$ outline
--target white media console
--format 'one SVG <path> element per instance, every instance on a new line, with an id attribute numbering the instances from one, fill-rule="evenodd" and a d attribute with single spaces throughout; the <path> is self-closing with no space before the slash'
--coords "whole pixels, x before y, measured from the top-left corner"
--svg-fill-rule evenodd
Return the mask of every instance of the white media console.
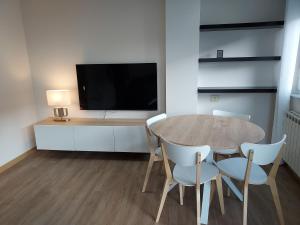
<path id="1" fill-rule="evenodd" d="M 89 119 L 73 118 L 67 122 L 60 122 L 52 121 L 51 117 L 36 124 L 34 127 L 37 149 L 40 150 L 51 150 L 74 151 L 86 151 L 109 152 L 148 152 L 147 141 L 145 127 L 145 120 L 141 119 Z"/>

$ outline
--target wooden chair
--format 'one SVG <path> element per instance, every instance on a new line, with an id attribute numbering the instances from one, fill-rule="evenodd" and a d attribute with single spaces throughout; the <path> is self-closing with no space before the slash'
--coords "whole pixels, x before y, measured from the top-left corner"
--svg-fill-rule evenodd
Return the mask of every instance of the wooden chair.
<path id="1" fill-rule="evenodd" d="M 157 122 L 167 118 L 167 115 L 165 114 L 162 114 L 158 115 L 148 119 L 146 122 L 146 126 L 145 127 L 147 136 L 148 144 L 150 155 L 150 157 L 148 165 L 144 182 L 142 190 L 142 192 L 145 192 L 146 188 L 149 178 L 154 162 L 161 161 L 163 160 L 159 142 L 158 138 L 151 132 L 150 126 Z"/>
<path id="2" fill-rule="evenodd" d="M 270 187 L 277 211 L 280 223 L 280 225 L 284 225 L 284 220 L 279 198 L 276 184 L 275 180 L 279 165 L 281 161 L 283 149 L 285 145 L 286 134 L 280 142 L 273 144 L 255 144 L 245 143 L 241 145 L 242 153 L 248 158 L 237 157 L 239 158 L 233 158 L 222 160 L 216 163 L 222 174 L 243 182 L 244 183 L 243 190 L 244 188 L 243 203 L 243 225 L 247 225 L 247 217 L 248 195 L 248 188 L 249 184 L 258 185 L 266 184 Z M 263 169 L 260 165 L 266 165 L 272 163 L 274 163 L 268 175 Z"/>
<path id="3" fill-rule="evenodd" d="M 251 115 L 246 114 L 242 114 L 238 113 L 225 111 L 219 110 L 213 110 L 212 114 L 215 116 L 232 117 L 248 121 L 250 121 L 251 117 Z M 239 150 L 237 149 L 213 149 L 213 152 L 217 154 L 224 155 L 230 155 L 234 154 L 239 153 Z"/>
<path id="4" fill-rule="evenodd" d="M 216 180 L 221 210 L 222 214 L 224 214 L 224 206 L 222 186 L 221 176 L 217 168 L 211 164 L 202 161 L 210 154 L 210 146 L 203 146 L 195 147 L 178 145 L 162 140 L 161 144 L 166 175 L 166 178 L 163 191 L 159 208 L 157 215 L 156 222 L 159 221 L 168 192 L 179 182 L 180 198 L 180 204 L 183 205 L 183 196 L 184 194 L 183 187 L 188 186 L 196 186 L 196 200 L 197 224 L 200 225 L 200 221 L 205 224 L 207 224 L 208 218 L 210 199 L 210 185 L 212 180 Z M 200 202 L 200 184 L 204 184 L 203 200 L 202 205 L 202 213 L 201 215 Z M 174 162 L 175 166 L 172 174 L 168 159 Z"/>

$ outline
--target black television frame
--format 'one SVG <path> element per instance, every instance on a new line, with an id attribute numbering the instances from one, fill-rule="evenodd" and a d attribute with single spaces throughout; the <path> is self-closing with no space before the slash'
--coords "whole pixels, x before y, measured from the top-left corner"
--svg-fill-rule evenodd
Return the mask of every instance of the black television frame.
<path id="1" fill-rule="evenodd" d="M 76 64 L 77 81 L 79 98 L 80 110 L 86 110 L 90 111 L 93 110 L 114 111 L 157 111 L 158 109 L 158 84 L 157 67 L 157 63 L 102 63 L 98 64 Z M 155 83 L 153 92 L 155 93 L 154 102 L 155 102 L 154 107 L 146 107 L 136 108 L 132 107 L 124 108 L 117 107 L 111 108 L 107 107 L 99 108 L 89 107 L 87 104 L 86 96 L 83 92 L 83 87 L 87 86 L 82 84 L 82 79 L 78 77 L 82 75 L 79 74 L 79 68 L 83 66 L 110 66 L 112 65 L 123 65 L 121 66 L 130 65 L 153 65 L 154 67 L 152 68 L 155 75 L 153 79 L 153 83 Z"/>

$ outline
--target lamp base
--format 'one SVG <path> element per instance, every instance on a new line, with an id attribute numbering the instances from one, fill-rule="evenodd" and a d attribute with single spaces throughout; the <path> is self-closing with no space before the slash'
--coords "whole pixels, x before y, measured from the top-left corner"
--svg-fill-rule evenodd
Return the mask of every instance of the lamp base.
<path id="1" fill-rule="evenodd" d="M 55 108 L 53 109 L 54 113 L 54 117 L 53 119 L 54 121 L 58 121 L 65 122 L 70 121 L 70 118 L 68 118 L 68 109 L 66 108 Z"/>
<path id="2" fill-rule="evenodd" d="M 60 122 L 67 122 L 71 120 L 70 118 L 62 117 L 53 117 L 53 121 Z"/>

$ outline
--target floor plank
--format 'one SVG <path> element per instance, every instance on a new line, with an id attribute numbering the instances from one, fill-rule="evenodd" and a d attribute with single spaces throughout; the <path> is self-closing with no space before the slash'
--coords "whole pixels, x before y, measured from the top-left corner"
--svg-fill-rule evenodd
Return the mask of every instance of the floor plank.
<path id="1" fill-rule="evenodd" d="M 71 152 L 38 151 L 10 169 L 0 175 L 0 225 L 142 225 L 153 225 L 158 207 L 164 179 L 158 164 L 154 166 L 146 193 L 141 192 L 145 172 L 147 165 L 147 156 L 134 154 Z M 296 225 L 300 224 L 299 210 L 300 206 L 300 182 L 290 171 L 287 167 L 283 166 L 279 170 L 277 182 L 285 219 L 287 225 Z M 194 188 L 187 188 L 183 207 L 179 203 L 178 187 L 169 193 L 159 224 L 168 225 L 196 224 L 195 207 L 196 207 L 195 192 Z M 267 186 L 251 186 L 249 193 L 249 210 L 248 225 L 278 224 L 275 208 L 270 191 Z M 211 205 L 209 220 L 209 225 L 236 225 L 242 223 L 242 203 L 233 197 L 224 197 L 226 214 L 222 217 L 216 195 Z"/>

